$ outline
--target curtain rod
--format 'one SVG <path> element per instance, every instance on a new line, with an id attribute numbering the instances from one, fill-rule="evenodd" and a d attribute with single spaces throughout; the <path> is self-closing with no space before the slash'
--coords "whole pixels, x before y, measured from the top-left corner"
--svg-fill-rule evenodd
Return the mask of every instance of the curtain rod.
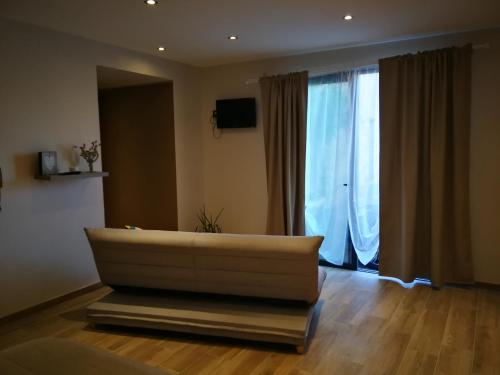
<path id="1" fill-rule="evenodd" d="M 311 73 L 312 71 L 312 75 L 316 75 L 324 73 L 334 73 L 335 71 L 330 70 L 333 68 L 338 68 L 343 64 L 335 64 L 337 65 L 332 65 L 310 70 Z M 490 48 L 490 44 L 488 43 L 484 43 L 480 44 L 473 44 L 472 47 L 473 50 L 486 49 Z M 250 78 L 245 81 L 245 84 L 248 85 L 256 84 L 259 82 L 259 78 Z M 358 68 L 368 67 L 375 64 L 370 64 L 372 65 L 362 66 Z M 306 69 L 297 69 L 300 70 L 308 70 Z M 264 76 L 266 75 L 264 72 Z"/>
<path id="2" fill-rule="evenodd" d="M 359 63 L 354 62 L 347 64 L 334 64 L 308 69 L 297 69 L 294 71 L 298 71 L 309 70 L 309 76 L 316 76 L 349 70 L 369 68 L 378 66 L 376 63 L 365 64 L 367 63 Z M 259 82 L 259 78 L 250 78 L 245 81 L 245 84 L 248 85 L 256 84 Z M 264 72 L 263 77 L 267 76 Z M 282 72 L 278 74 L 283 74 Z"/>

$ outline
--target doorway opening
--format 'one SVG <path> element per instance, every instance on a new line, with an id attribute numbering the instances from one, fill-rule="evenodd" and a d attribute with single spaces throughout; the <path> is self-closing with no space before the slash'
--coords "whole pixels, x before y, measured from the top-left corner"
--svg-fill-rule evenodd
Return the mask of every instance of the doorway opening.
<path id="1" fill-rule="evenodd" d="M 177 230 L 177 203 L 173 93 L 173 83 L 165 79 L 99 66 L 97 70 L 99 113 L 103 169 L 111 174 L 103 181 L 105 217 L 106 228 L 123 228 L 127 226 L 134 226 L 146 229 L 169 230 Z"/>

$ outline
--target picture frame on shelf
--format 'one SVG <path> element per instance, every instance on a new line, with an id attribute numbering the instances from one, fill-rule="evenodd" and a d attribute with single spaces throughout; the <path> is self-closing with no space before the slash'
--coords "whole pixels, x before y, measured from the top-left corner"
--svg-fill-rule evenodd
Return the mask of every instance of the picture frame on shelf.
<path id="1" fill-rule="evenodd" d="M 58 174 L 57 156 L 57 152 L 53 151 L 44 151 L 38 153 L 38 174 L 41 176 L 55 175 Z"/>

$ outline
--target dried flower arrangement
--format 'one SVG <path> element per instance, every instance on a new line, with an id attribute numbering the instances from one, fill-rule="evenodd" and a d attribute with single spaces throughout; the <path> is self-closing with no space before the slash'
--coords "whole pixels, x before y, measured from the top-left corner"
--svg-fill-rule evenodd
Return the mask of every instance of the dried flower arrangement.
<path id="1" fill-rule="evenodd" d="M 79 148 L 80 150 L 80 156 L 84 159 L 85 159 L 89 166 L 89 171 L 92 172 L 94 171 L 93 167 L 93 163 L 98 160 L 99 156 L 98 147 L 102 146 L 97 142 L 99 141 L 93 141 L 89 147 L 88 150 L 85 142 L 83 145 L 79 146 L 74 146 L 75 148 Z"/>

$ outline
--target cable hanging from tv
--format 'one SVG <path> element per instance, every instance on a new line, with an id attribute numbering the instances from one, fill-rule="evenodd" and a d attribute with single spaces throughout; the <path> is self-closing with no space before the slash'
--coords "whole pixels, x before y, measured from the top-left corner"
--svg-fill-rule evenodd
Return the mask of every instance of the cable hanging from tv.
<path id="1" fill-rule="evenodd" d="M 217 111 L 213 110 L 215 111 L 212 111 L 212 115 L 210 121 L 210 122 L 212 126 L 212 134 L 215 139 L 220 139 L 223 133 L 223 129 L 221 128 L 217 128 Z"/>

